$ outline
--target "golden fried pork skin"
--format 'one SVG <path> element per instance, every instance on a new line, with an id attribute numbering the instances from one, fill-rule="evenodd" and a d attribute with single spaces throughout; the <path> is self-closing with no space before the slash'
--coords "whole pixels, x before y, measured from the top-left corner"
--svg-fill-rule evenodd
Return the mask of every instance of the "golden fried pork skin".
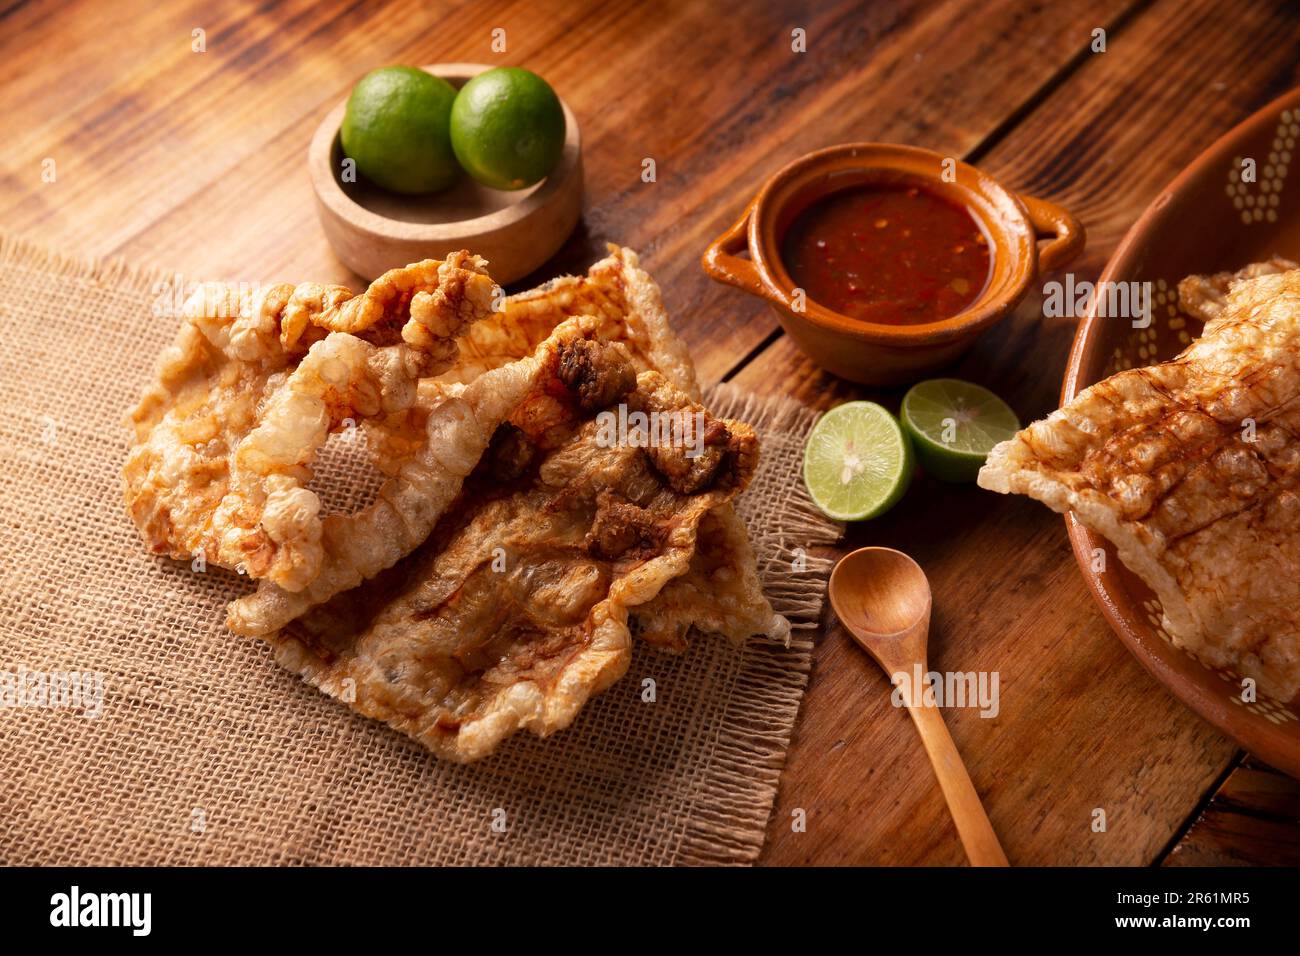
<path id="1" fill-rule="evenodd" d="M 688 352 L 669 325 L 657 287 L 631 250 L 611 246 L 611 256 L 593 265 L 586 275 L 558 278 L 538 288 L 505 299 L 503 311 L 471 326 L 459 341 L 460 355 L 441 375 L 421 381 L 417 401 L 402 417 L 391 416 L 377 432 L 362 423 L 371 445 L 381 449 L 381 466 L 394 470 L 412 453 L 424 459 L 433 479 L 423 484 L 430 514 L 439 514 L 459 491 L 461 482 L 491 443 L 514 441 L 496 428 L 510 416 L 545 415 L 554 410 L 547 396 L 537 394 L 532 385 L 564 337 L 619 346 L 634 372 L 655 371 L 693 402 L 700 396 Z M 660 599 L 662 607 L 642 608 L 636 622 L 648 639 L 666 648 L 682 649 L 692 620 L 703 630 L 741 641 L 755 634 L 788 635 L 789 625 L 766 601 L 758 579 L 755 556 L 742 523 L 728 502 L 705 526 L 723 540 L 705 542 L 709 560 L 697 557 L 686 574 L 690 582 L 678 581 Z M 262 581 L 256 593 L 232 603 L 227 621 L 232 631 L 251 636 L 269 635 L 313 607 L 381 572 L 401 556 L 380 540 L 352 537 L 349 525 L 329 515 L 323 520 L 322 543 L 325 555 L 320 575 L 296 592 Z M 605 377 L 588 381 L 582 403 L 599 403 L 612 388 L 631 383 L 630 373 L 606 368 Z M 680 481 L 706 476 L 716 453 L 709 445 L 706 461 L 679 460 Z M 564 375 L 577 376 L 587 359 L 586 345 L 568 353 Z M 670 451 L 660 464 L 671 475 Z M 515 446 L 515 455 L 528 455 L 526 447 Z"/>
<path id="2" fill-rule="evenodd" d="M 980 485 L 995 491 L 1026 494 L 1078 519 L 1114 543 L 1123 562 L 1148 583 L 1162 601 L 1165 628 L 1175 642 L 1208 663 L 1255 679 L 1264 693 L 1289 702 L 1300 688 L 1300 271 L 1278 271 L 1274 262 L 1245 269 L 1237 281 L 1225 276 L 1195 277 L 1182 283 L 1187 311 L 1201 310 L 1211 318 L 1201 337 L 1174 359 L 1159 365 L 1123 371 L 1081 392 L 1071 403 L 995 448 L 979 476 Z"/>
<path id="3" fill-rule="evenodd" d="M 324 557 L 319 498 L 309 488 L 312 458 L 331 433 L 363 421 L 382 430 L 416 401 L 418 379 L 442 371 L 457 357 L 455 338 L 490 311 L 494 287 L 479 258 L 460 252 L 443 261 L 429 260 L 381 275 L 360 297 L 341 287 L 277 285 L 257 294 L 215 284 L 204 285 L 187 301 L 178 340 L 161 356 L 155 381 L 129 416 L 135 439 L 124 470 L 126 506 L 152 551 L 181 559 L 201 554 L 206 561 L 271 581 L 287 590 L 300 590 L 320 573 Z M 394 513 L 348 516 L 363 534 L 366 523 L 385 522 L 411 549 L 423 539 L 413 488 L 423 477 L 414 471 L 395 477 L 384 494 Z"/>
<path id="4" fill-rule="evenodd" d="M 378 577 L 319 606 L 270 637 L 280 661 L 326 692 L 414 737 L 441 756 L 461 762 L 483 758 L 519 728 L 544 736 L 569 725 L 585 701 L 624 674 L 630 658 L 629 613 L 655 599 L 666 584 L 690 571 L 701 522 L 745 487 L 758 460 L 757 440 L 749 425 L 705 419 L 721 439 L 708 477 L 680 490 L 640 443 L 604 441 L 596 416 L 600 403 L 655 404 L 660 411 L 686 415 L 704 411 L 655 371 L 633 376 L 625 348 L 580 337 L 543 352 L 543 367 L 446 514 L 422 549 Z"/>

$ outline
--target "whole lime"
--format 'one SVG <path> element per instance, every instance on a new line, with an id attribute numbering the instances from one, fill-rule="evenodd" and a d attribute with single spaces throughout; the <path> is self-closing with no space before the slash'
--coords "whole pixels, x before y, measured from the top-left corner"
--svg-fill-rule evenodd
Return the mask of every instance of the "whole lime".
<path id="1" fill-rule="evenodd" d="M 477 181 L 492 188 L 507 190 L 524 188 L 541 180 L 554 168 L 563 151 L 566 125 L 564 112 L 558 97 L 546 81 L 531 71 L 514 67 L 500 67 L 483 72 L 466 83 L 457 95 L 451 111 L 451 143 L 459 164 Z"/>
<path id="2" fill-rule="evenodd" d="M 409 194 L 433 192 L 450 186 L 460 173 L 451 145 L 449 131 L 450 114 L 457 91 L 447 81 L 418 69 L 405 66 L 390 66 L 371 71 L 356 84 L 349 98 L 340 132 L 344 154 L 356 162 L 357 170 L 369 180 L 386 189 Z"/>

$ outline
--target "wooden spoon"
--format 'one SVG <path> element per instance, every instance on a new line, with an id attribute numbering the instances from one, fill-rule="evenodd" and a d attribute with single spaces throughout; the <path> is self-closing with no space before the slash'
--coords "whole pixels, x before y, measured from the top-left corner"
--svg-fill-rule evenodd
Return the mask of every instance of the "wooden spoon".
<path id="1" fill-rule="evenodd" d="M 922 674 L 928 673 L 926 650 L 932 603 L 931 592 L 925 573 L 915 561 L 897 550 L 870 546 L 848 554 L 837 563 L 829 579 L 829 600 L 843 625 L 891 678 L 895 673 L 913 674 L 918 663 Z M 968 858 L 973 866 L 1008 866 L 1008 862 L 937 707 L 909 703 L 908 709 L 929 755 Z"/>

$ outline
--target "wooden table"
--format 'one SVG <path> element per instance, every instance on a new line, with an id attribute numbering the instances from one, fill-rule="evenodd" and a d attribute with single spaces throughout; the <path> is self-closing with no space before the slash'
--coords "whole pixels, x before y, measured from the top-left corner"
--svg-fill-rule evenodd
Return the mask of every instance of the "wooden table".
<path id="1" fill-rule="evenodd" d="M 382 64 L 470 61 L 526 65 L 548 77 L 582 119 L 588 192 L 583 223 L 544 273 L 584 270 L 610 239 L 639 248 L 706 380 L 729 379 L 760 392 L 783 391 L 821 408 L 861 396 L 896 405 L 900 392 L 857 389 L 817 371 L 780 332 L 765 305 L 705 279 L 697 258 L 772 170 L 810 149 L 854 139 L 911 142 L 977 163 L 1016 188 L 1066 205 L 1087 224 L 1090 247 L 1074 272 L 1094 279 L 1119 239 L 1152 197 L 1211 140 L 1297 81 L 1300 15 L 1286 0 L 1068 0 L 753 4 L 745 13 L 714 3 L 467 2 L 296 0 L 282 3 L 17 2 L 0 7 L 0 82 L 7 121 L 0 153 L 0 226 L 73 253 L 121 256 L 202 279 L 358 281 L 335 260 L 317 224 L 304 158 L 314 125 L 365 71 Z M 907 548 L 929 572 L 937 601 L 930 663 L 937 669 L 999 671 L 1003 706 L 995 720 L 952 709 L 946 717 L 1011 860 L 1017 864 L 1300 862 L 1300 786 L 1254 763 L 1150 679 L 1107 628 L 1078 575 L 1060 518 L 1035 503 L 920 479 L 891 515 L 851 529 L 845 549 L 873 543 Z M 886 679 L 828 622 L 771 824 L 765 863 L 957 864 L 965 859 L 907 715 L 889 705 Z M 986 337 L 952 373 L 994 386 L 1028 421 L 1054 409 L 1075 322 L 1045 318 L 1034 293 L 1011 320 Z M 656 159 L 657 182 L 640 180 L 645 157 Z M 807 832 L 791 832 L 793 810 L 807 811 Z M 506 53 L 491 51 L 495 27 L 506 29 Z M 807 52 L 792 51 L 793 29 L 806 30 Z M 1106 811 L 1106 833 L 1091 830 L 1095 808 Z M 1092 52 L 1097 29 L 1105 30 L 1105 52 Z"/>

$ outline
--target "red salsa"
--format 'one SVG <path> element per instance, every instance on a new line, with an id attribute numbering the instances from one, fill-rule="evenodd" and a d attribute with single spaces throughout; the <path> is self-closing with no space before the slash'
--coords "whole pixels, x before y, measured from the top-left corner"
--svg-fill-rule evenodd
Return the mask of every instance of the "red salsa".
<path id="1" fill-rule="evenodd" d="M 812 300 L 837 313 L 875 323 L 920 324 L 952 317 L 980 296 L 989 278 L 990 260 L 987 240 L 968 210 L 921 188 L 902 186 L 863 186 L 831 193 L 801 212 L 789 227 L 783 243 L 783 260 L 793 281 Z"/>

